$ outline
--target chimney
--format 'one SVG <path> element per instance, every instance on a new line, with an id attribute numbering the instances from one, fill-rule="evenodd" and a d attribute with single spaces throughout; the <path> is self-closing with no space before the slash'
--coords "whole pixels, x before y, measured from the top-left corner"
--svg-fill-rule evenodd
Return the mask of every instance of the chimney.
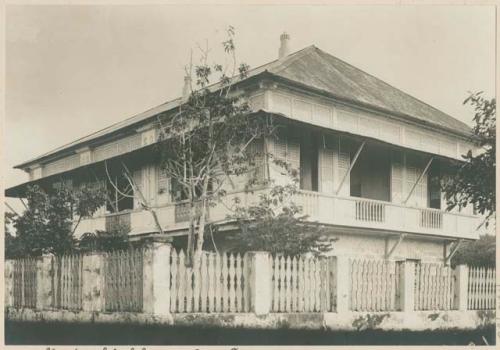
<path id="1" fill-rule="evenodd" d="M 280 40 L 281 44 L 279 50 L 279 59 L 280 59 L 286 56 L 290 53 L 289 45 L 290 37 L 288 33 L 284 32 L 283 32 L 280 37 Z"/>
<path id="2" fill-rule="evenodd" d="M 184 84 L 182 93 L 182 97 L 185 101 L 186 100 L 189 98 L 191 91 L 191 77 L 188 75 L 187 74 L 184 78 Z"/>

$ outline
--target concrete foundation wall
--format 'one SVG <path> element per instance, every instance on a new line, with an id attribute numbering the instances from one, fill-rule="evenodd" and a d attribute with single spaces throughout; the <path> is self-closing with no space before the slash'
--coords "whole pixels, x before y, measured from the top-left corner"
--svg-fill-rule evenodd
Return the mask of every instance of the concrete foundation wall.
<path id="1" fill-rule="evenodd" d="M 6 310 L 5 317 L 11 320 L 34 321 L 52 321 L 96 323 L 158 324 L 184 326 L 195 326 L 235 328 L 240 327 L 274 329 L 284 328 L 295 329 L 321 329 L 351 331 L 358 331 L 367 329 L 390 330 L 404 330 L 409 329 L 413 331 L 455 329 L 475 329 L 494 324 L 495 318 L 495 311 L 424 311 L 408 313 L 404 312 L 376 312 L 370 313 L 362 312 L 324 313 L 275 313 L 259 316 L 252 313 L 224 314 L 217 313 L 209 314 L 194 313 L 186 314 L 157 315 L 133 313 L 72 312 L 64 310 L 56 311 L 36 311 L 29 309 L 11 309 Z"/>

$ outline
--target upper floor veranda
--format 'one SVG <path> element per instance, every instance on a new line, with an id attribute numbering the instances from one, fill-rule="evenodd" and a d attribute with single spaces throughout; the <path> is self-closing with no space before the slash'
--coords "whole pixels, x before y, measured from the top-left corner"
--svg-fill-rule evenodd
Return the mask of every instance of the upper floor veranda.
<path id="1" fill-rule="evenodd" d="M 288 79 L 260 68 L 236 88 L 245 95 L 254 112 L 272 115 L 287 126 L 279 139 L 270 139 L 264 142 L 269 153 L 288 162 L 300 171 L 300 194 L 296 199 L 311 219 L 343 229 L 370 230 L 374 232 L 423 234 L 454 238 L 477 238 L 476 228 L 479 223 L 471 208 L 448 212 L 438 183 L 447 173 L 450 162 L 458 160 L 470 150 L 476 151 L 467 128 L 452 121 L 429 112 L 430 107 L 416 100 L 405 100 L 413 109 L 381 107 L 367 100 L 346 97 Z M 64 180 L 76 185 L 82 181 L 101 181 L 107 179 L 102 169 L 104 161 L 113 162 L 130 161 L 134 175 L 151 205 L 158 211 L 161 224 L 165 231 L 180 232 L 187 227 L 186 205 L 176 198 L 171 179 L 164 177 L 151 154 L 158 139 L 156 116 L 161 113 L 171 113 L 183 103 L 181 98 L 157 107 L 18 166 L 29 174 L 29 182 L 6 190 L 7 196 L 21 196 L 29 183 L 40 183 L 50 187 L 52 183 Z M 110 193 L 117 203 L 104 207 L 91 219 L 83 220 L 76 233 L 103 229 L 121 220 L 129 226 L 131 234 L 145 234 L 156 231 L 151 215 L 142 209 L 135 199 L 117 201 L 118 195 Z M 243 184 L 247 181 L 242 177 L 231 182 L 227 198 L 228 203 L 235 196 L 242 196 L 247 203 L 256 197 L 257 193 L 244 193 Z M 286 180 L 282 170 L 265 160 L 262 166 L 262 175 L 279 183 Z M 210 209 L 210 220 L 225 222 L 227 213 L 227 202 Z M 396 93 L 392 91 L 394 100 L 404 104 Z M 414 111 L 414 115 L 407 114 L 409 110 Z"/>

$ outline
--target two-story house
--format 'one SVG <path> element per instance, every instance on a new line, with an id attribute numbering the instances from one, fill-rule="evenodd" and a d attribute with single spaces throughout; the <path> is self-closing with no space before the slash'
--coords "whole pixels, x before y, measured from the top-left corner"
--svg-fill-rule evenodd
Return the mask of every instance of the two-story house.
<path id="1" fill-rule="evenodd" d="M 267 151 L 300 169 L 300 193 L 296 199 L 310 219 L 328 226 L 336 240 L 331 254 L 355 255 L 395 259 L 414 259 L 424 261 L 446 261 L 462 240 L 478 239 L 477 228 L 479 221 L 472 208 L 447 211 L 440 188 L 440 180 L 448 174 L 448 166 L 474 147 L 469 127 L 462 122 L 325 52 L 312 46 L 290 54 L 288 50 L 289 35 L 282 34 L 278 59 L 250 71 L 247 78 L 237 82 L 255 112 L 271 114 L 286 126 L 279 139 L 265 139 Z M 77 185 L 82 182 L 107 179 L 103 163 L 109 164 L 109 175 L 115 179 L 118 187 L 108 186 L 108 203 L 92 218 L 83 220 L 76 231 L 77 236 L 89 231 L 104 230 L 118 223 L 127 227 L 131 237 L 157 235 L 158 229 L 150 213 L 141 208 L 134 197 L 128 182 L 120 179 L 119 163 L 134 164 L 131 170 L 145 197 L 154 208 L 165 236 L 185 237 L 187 226 L 187 209 L 184 203 L 174 200 L 171 180 L 160 171 L 153 149 L 158 137 L 157 114 L 174 112 L 185 101 L 182 97 L 168 102 L 21 164 L 16 167 L 29 173 L 30 181 L 6 190 L 7 197 L 22 197 L 27 185 L 35 183 L 47 186 L 62 180 Z M 260 175 L 283 182 L 283 171 L 267 160 Z M 218 205 L 210 210 L 209 221 L 226 221 L 226 206 Z M 243 193 L 243 181 L 235 181 L 227 196 L 229 202 L 234 195 L 253 196 Z"/>

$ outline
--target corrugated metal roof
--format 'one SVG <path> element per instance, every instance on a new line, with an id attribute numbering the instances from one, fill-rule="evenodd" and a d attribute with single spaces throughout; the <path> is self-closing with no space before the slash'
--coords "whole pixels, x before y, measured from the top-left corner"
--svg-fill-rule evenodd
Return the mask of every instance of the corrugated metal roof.
<path id="1" fill-rule="evenodd" d="M 464 123 L 361 70 L 313 46 L 310 46 L 282 58 L 250 70 L 247 79 L 265 72 L 296 82 L 308 87 L 324 91 L 338 97 L 362 104 L 412 117 L 418 120 L 462 134 L 470 134 L 470 127 Z M 28 165 L 72 148 L 81 147 L 96 139 L 149 119 L 162 112 L 175 108 L 183 101 L 180 97 L 146 111 L 65 145 L 16 166 L 16 168 L 22 168 Z M 214 84 L 209 88 L 217 89 L 220 85 Z M 236 77 L 233 82 L 240 81 Z"/>
<path id="2" fill-rule="evenodd" d="M 330 92 L 332 94 L 350 100 L 380 108 L 400 114 L 411 116 L 425 122 L 461 133 L 470 133 L 471 128 L 464 123 L 396 88 L 373 76 L 321 50 L 314 46 L 310 46 L 295 55 L 287 56 L 290 58 L 268 69 L 270 72 L 290 80 L 299 82 L 310 87 Z"/>

